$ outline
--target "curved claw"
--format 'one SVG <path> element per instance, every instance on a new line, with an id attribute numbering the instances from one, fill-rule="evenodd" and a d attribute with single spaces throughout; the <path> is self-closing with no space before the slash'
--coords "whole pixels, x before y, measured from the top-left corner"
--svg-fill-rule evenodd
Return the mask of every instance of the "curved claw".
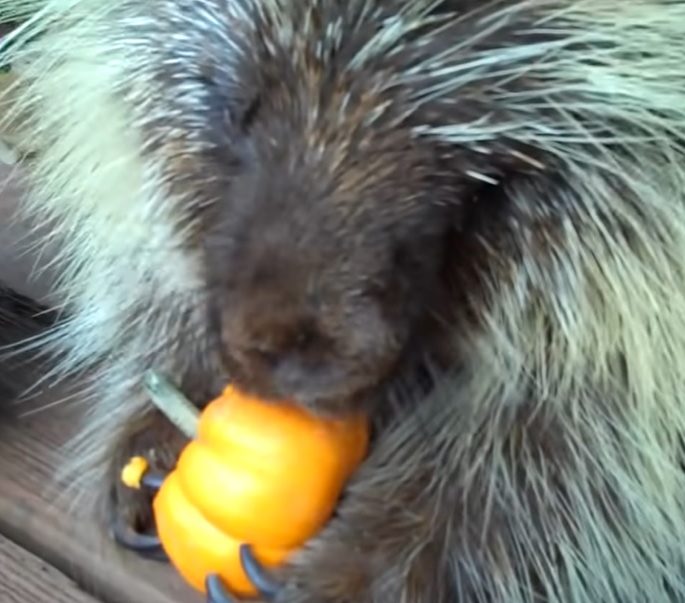
<path id="1" fill-rule="evenodd" d="M 207 594 L 207 603 L 236 603 L 236 601 L 225 589 L 220 579 L 215 573 L 206 577 L 205 586 Z"/>
<path id="2" fill-rule="evenodd" d="M 251 547 L 247 544 L 240 545 L 240 558 L 243 569 L 250 580 L 263 598 L 268 601 L 273 600 L 280 589 L 280 585 L 269 573 L 255 557 Z"/>
<path id="3" fill-rule="evenodd" d="M 121 546 L 135 552 L 144 557 L 160 561 L 169 562 L 168 557 L 164 551 L 160 540 L 157 535 L 153 535 L 141 534 L 132 529 L 122 518 L 118 517 L 111 520 L 110 531 L 113 539 Z"/>
<path id="4" fill-rule="evenodd" d="M 243 544 L 240 548 L 240 558 L 244 571 L 259 593 L 261 598 L 268 601 L 273 600 L 280 589 L 280 585 L 273 579 L 255 557 L 249 544 Z M 207 595 L 207 603 L 236 603 L 237 600 L 227 591 L 218 575 L 212 574 L 207 577 L 205 583 Z"/>
<path id="5" fill-rule="evenodd" d="M 141 480 L 141 484 L 148 489 L 156 491 L 160 489 L 163 483 L 166 478 L 166 474 L 159 473 L 151 471 L 146 471 Z"/>

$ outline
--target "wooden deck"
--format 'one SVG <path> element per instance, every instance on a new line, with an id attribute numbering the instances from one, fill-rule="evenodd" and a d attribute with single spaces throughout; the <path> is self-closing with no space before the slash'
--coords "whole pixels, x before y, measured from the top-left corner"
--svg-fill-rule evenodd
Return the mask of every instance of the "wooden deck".
<path id="1" fill-rule="evenodd" d="M 80 603 L 99 601 L 110 603 L 201 603 L 204 599 L 190 590 L 166 564 L 143 559 L 112 544 L 91 519 L 71 507 L 67 498 L 56 492 L 50 478 L 59 462 L 58 449 L 69 435 L 77 405 L 71 405 L 59 410 L 47 411 L 29 419 L 0 426 L 0 602 L 43 603 L 69 601 Z"/>
<path id="2" fill-rule="evenodd" d="M 39 558 L 18 546 L 4 536 L 0 536 L 0 596 L 4 603 L 24 603 L 28 601 L 53 601 L 57 603 L 93 603 L 97 600 L 80 589 L 71 581 L 53 567 L 47 564 Z"/>
<path id="3" fill-rule="evenodd" d="M 94 521 L 68 503 L 67 497 L 60 497 L 50 479 L 60 462 L 59 446 L 70 437 L 75 415 L 80 410 L 78 404 L 69 404 L 12 421 L 0 419 L 0 603 L 203 603 L 204 598 L 187 587 L 168 565 L 140 558 L 115 546 L 98 528 Z M 1 277 L 25 292 L 40 293 L 43 283 L 26 279 L 34 262 L 29 256 L 19 256 L 14 244 L 24 236 L 15 223 L 8 229 L 17 189 L 4 185 L 10 170 L 0 162 L 0 255 Z"/>

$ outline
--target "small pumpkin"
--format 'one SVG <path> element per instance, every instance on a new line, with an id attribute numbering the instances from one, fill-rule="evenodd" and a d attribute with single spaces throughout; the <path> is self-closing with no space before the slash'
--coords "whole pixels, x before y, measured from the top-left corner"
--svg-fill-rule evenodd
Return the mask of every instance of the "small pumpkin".
<path id="1" fill-rule="evenodd" d="M 218 574 L 229 589 L 241 596 L 255 596 L 256 591 L 242 568 L 239 551 L 242 544 L 250 544 L 255 557 L 265 568 L 273 568 L 285 561 L 289 554 L 314 535 L 332 515 L 345 483 L 366 455 L 369 437 L 367 420 L 362 414 L 343 419 L 321 419 L 294 405 L 269 403 L 246 395 L 229 385 L 221 396 L 206 406 L 199 419 L 195 436 L 181 453 L 174 471 L 165 478 L 152 503 L 158 536 L 169 559 L 186 581 L 197 590 L 205 592 L 205 580 L 209 574 Z"/>

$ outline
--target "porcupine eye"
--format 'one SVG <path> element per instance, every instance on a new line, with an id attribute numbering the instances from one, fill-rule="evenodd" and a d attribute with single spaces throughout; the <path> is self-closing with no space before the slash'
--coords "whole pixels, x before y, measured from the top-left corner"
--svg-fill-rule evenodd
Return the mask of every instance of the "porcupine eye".
<path id="1" fill-rule="evenodd" d="M 254 122 L 259 112 L 261 105 L 261 96 L 257 93 L 246 106 L 240 116 L 238 121 L 240 129 L 244 132 L 248 131 Z"/>
<path id="2" fill-rule="evenodd" d="M 232 89 L 232 86 L 222 86 L 221 82 L 217 80 L 217 74 L 209 67 L 205 67 L 200 75 L 195 77 L 195 82 L 201 86 L 206 92 L 207 106 L 210 118 L 209 123 L 222 124 L 230 131 L 242 134 L 246 134 L 251 127 L 261 108 L 261 93 L 253 91 L 242 91 L 229 94 L 225 91 Z"/>
<path id="3" fill-rule="evenodd" d="M 248 134 L 258 115 L 261 107 L 261 95 L 255 94 L 246 99 L 232 99 L 224 103 L 223 112 L 223 122 L 227 129 L 237 134 L 244 135 Z"/>

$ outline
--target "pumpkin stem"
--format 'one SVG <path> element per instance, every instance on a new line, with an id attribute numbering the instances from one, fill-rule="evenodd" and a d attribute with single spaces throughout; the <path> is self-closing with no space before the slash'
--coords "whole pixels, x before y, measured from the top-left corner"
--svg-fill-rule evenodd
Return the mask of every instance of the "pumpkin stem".
<path id="1" fill-rule="evenodd" d="M 156 407 L 189 438 L 195 438 L 199 419 L 199 411 L 173 384 L 158 373 L 150 370 L 145 373 L 144 384 L 147 391 Z"/>

